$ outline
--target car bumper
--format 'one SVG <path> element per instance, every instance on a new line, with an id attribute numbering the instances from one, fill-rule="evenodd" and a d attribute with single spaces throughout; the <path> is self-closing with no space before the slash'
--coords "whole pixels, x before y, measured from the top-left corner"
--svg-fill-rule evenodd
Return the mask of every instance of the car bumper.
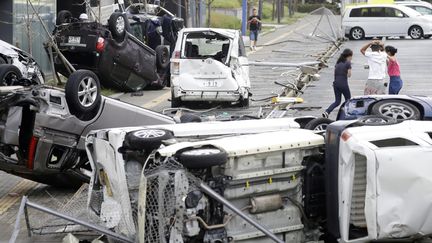
<path id="1" fill-rule="evenodd" d="M 183 101 L 208 101 L 229 102 L 233 102 L 238 101 L 241 99 L 247 98 L 250 94 L 246 88 L 239 88 L 238 90 L 230 91 L 206 91 L 184 90 L 178 87 L 173 87 L 173 93 L 175 98 L 179 98 Z"/>

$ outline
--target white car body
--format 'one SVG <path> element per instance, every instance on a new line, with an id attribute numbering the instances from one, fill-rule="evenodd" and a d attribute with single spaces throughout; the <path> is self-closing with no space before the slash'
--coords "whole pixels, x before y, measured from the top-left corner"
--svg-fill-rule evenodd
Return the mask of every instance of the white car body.
<path id="1" fill-rule="evenodd" d="M 4 41 L 0 40 L 0 56 L 6 64 L 11 64 L 15 66 L 19 69 L 21 73 L 23 78 L 28 79 L 32 79 L 37 78 L 42 85 L 44 83 L 44 79 L 40 68 L 35 61 L 31 56 L 31 55 L 16 47 Z"/>
<path id="2" fill-rule="evenodd" d="M 171 84 L 172 98 L 184 101 L 210 101 L 233 102 L 249 99 L 250 83 L 248 62 L 242 38 L 238 30 L 207 28 L 185 28 L 180 31 L 178 37 L 171 61 Z M 216 36 L 225 38 L 212 44 L 213 40 L 207 39 L 204 37 L 197 37 L 201 34 L 210 34 L 206 36 Z M 223 58 L 218 60 L 216 53 L 222 52 Z M 222 45 L 229 45 L 229 47 L 224 53 Z"/>
<path id="3" fill-rule="evenodd" d="M 430 174 L 432 170 L 432 122 L 420 121 L 406 121 L 395 125 L 385 126 L 368 126 L 348 128 L 342 134 L 340 143 L 339 164 L 339 209 L 341 242 L 367 242 L 374 239 L 399 238 L 409 237 L 419 234 L 428 235 L 432 233 L 432 182 Z M 367 236 L 356 239 L 349 238 L 349 231 L 350 225 L 367 228 Z"/>
<path id="4" fill-rule="evenodd" d="M 432 15 L 432 4 L 428 3 L 429 2 L 417 1 L 402 1 L 398 2 L 395 2 L 396 4 L 404 6 L 409 7 L 415 10 L 423 15 Z"/>
<path id="5" fill-rule="evenodd" d="M 415 26 L 419 26 L 422 30 L 422 35 L 427 37 L 432 35 L 432 18 L 429 16 L 424 16 L 411 8 L 400 5 L 380 4 L 382 5 L 372 4 L 362 5 L 347 8 L 343 15 L 342 25 L 345 35 L 353 39 L 362 39 L 360 38 L 356 38 L 353 32 L 357 27 L 363 30 L 363 37 L 380 37 L 405 36 L 409 35 L 409 30 Z"/>

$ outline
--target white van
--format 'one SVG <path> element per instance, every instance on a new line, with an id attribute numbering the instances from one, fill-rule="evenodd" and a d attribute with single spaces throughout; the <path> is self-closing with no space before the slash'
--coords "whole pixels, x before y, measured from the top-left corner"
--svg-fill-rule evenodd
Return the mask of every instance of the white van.
<path id="1" fill-rule="evenodd" d="M 427 2 L 419 1 L 399 1 L 394 3 L 405 6 L 413 9 L 423 15 L 432 15 L 432 4 L 431 4 Z"/>
<path id="2" fill-rule="evenodd" d="M 172 107 L 177 107 L 182 105 L 186 101 L 234 102 L 232 103 L 238 103 L 242 106 L 248 106 L 249 102 L 250 83 L 248 61 L 243 41 L 238 30 L 209 28 L 185 28 L 180 31 L 178 37 L 171 61 L 171 93 L 172 91 L 171 103 Z"/>
<path id="3" fill-rule="evenodd" d="M 362 5 L 348 8 L 344 13 L 342 23 L 342 27 L 344 30 L 346 36 L 353 40 L 359 40 L 368 37 L 374 37 L 395 36 L 404 37 L 408 35 L 413 39 L 418 39 L 422 38 L 429 39 L 432 35 L 432 18 L 429 16 L 424 16 L 411 8 L 399 5 Z"/>

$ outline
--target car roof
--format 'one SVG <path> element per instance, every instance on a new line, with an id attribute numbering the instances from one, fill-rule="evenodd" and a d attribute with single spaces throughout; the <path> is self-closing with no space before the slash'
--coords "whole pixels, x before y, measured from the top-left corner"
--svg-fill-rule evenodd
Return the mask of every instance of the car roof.
<path id="1" fill-rule="evenodd" d="M 182 29 L 183 33 L 197 32 L 201 32 L 212 31 L 222 35 L 231 38 L 233 38 L 239 34 L 239 31 L 237 30 L 231 29 L 213 28 L 186 28 Z"/>

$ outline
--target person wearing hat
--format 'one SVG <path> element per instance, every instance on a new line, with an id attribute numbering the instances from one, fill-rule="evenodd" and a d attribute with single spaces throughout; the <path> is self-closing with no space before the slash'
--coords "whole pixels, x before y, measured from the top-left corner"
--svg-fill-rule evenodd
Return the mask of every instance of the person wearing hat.
<path id="1" fill-rule="evenodd" d="M 384 45 L 380 40 L 375 40 L 363 46 L 360 51 L 367 59 L 368 63 L 369 70 L 368 79 L 365 86 L 364 93 L 365 95 L 382 94 L 387 94 L 387 89 L 388 83 L 384 81 L 386 75 L 386 71 L 387 55 L 384 51 Z"/>

